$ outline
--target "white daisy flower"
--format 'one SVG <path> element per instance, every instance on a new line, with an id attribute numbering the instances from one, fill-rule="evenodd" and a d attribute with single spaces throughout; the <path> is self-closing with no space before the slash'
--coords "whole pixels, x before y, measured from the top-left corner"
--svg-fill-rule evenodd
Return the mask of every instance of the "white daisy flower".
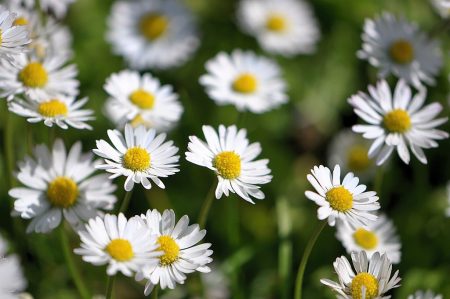
<path id="1" fill-rule="evenodd" d="M 410 160 L 409 146 L 412 152 L 422 163 L 426 164 L 427 160 L 422 149 L 433 148 L 438 147 L 436 140 L 448 138 L 448 133 L 435 128 L 447 121 L 447 117 L 434 119 L 442 109 L 442 105 L 436 102 L 423 107 L 426 97 L 426 90 L 423 89 L 413 96 L 410 88 L 402 79 L 398 82 L 394 92 L 392 94 L 389 86 L 386 81 L 382 80 L 375 86 L 369 86 L 369 94 L 361 92 L 351 97 L 348 101 L 353 107 L 356 114 L 365 121 L 368 125 L 357 125 L 353 126 L 353 132 L 362 133 L 364 138 L 369 139 L 374 139 L 368 153 L 370 158 L 377 157 L 376 162 L 377 166 L 383 164 L 391 154 L 395 148 L 399 156 L 407 165 Z"/>
<path id="2" fill-rule="evenodd" d="M 211 256 L 213 251 L 209 249 L 212 244 L 208 243 L 196 244 L 202 240 L 206 234 L 206 230 L 201 230 L 198 224 L 189 225 L 189 218 L 186 214 L 177 223 L 176 220 L 174 210 L 165 210 L 162 215 L 156 210 L 148 210 L 146 215 L 141 216 L 144 220 L 151 231 L 157 237 L 156 241 L 159 246 L 157 250 L 164 252 L 159 258 L 159 263 L 153 266 L 146 267 L 136 275 L 136 280 L 148 279 L 144 290 L 145 295 L 149 295 L 155 286 L 159 284 L 162 289 L 168 288 L 173 290 L 177 284 L 183 284 L 186 279 L 186 274 L 197 271 L 205 273 L 210 272 L 210 268 L 207 266 L 212 260 Z"/>
<path id="3" fill-rule="evenodd" d="M 6 0 L 10 5 L 21 6 L 25 7 L 26 9 L 35 10 L 41 9 L 42 10 L 49 13 L 52 13 L 59 19 L 63 18 L 66 14 L 70 5 L 77 0 L 38 0 L 40 1 L 32 0 Z"/>
<path id="4" fill-rule="evenodd" d="M 448 18 L 450 15 L 450 0 L 430 0 L 436 12 L 443 18 Z"/>
<path id="5" fill-rule="evenodd" d="M 385 253 L 389 259 L 393 264 L 397 264 L 400 262 L 401 254 L 401 244 L 397 234 L 396 229 L 392 221 L 383 214 L 378 216 L 378 219 L 374 222 L 370 223 L 366 226 L 362 226 L 354 228 L 348 225 L 348 223 L 340 221 L 337 222 L 337 229 L 336 238 L 341 241 L 346 250 L 350 254 L 356 251 L 365 251 L 370 259 L 375 252 L 382 254 Z"/>
<path id="6" fill-rule="evenodd" d="M 0 235 L 0 277 L 2 278 L 0 281 L 0 297 L 3 299 L 20 299 L 20 293 L 27 287 L 27 282 L 23 274 L 18 257 L 15 255 L 6 255 L 8 246 L 7 242 Z"/>
<path id="7" fill-rule="evenodd" d="M 65 66 L 67 58 L 60 55 L 52 56 L 46 56 L 43 61 L 32 58 L 25 54 L 14 56 L 14 60 L 0 59 L 0 97 L 6 96 L 10 99 L 16 94 L 24 93 L 33 98 L 59 96 L 57 95 L 77 96 L 79 83 L 76 79 L 77 71 L 75 65 L 69 65 Z"/>
<path id="8" fill-rule="evenodd" d="M 50 150 L 44 145 L 37 145 L 34 151 L 35 159 L 28 157 L 20 164 L 17 179 L 25 186 L 11 189 L 8 194 L 15 199 L 14 205 L 15 213 L 26 219 L 32 219 L 26 232 L 48 233 L 59 225 L 63 216 L 76 230 L 82 222 L 101 214 L 101 210 L 111 210 L 116 202 L 116 198 L 113 193 L 116 188 L 104 173 L 92 176 L 95 170 L 95 164 L 90 153 L 84 155 L 81 151 L 81 142 L 75 143 L 67 154 L 62 140 L 58 139 Z"/>
<path id="9" fill-rule="evenodd" d="M 229 192 L 235 193 L 250 203 L 254 203 L 251 197 L 264 200 L 265 196 L 258 185 L 268 183 L 272 180 L 271 171 L 267 166 L 269 159 L 254 160 L 261 152 L 261 145 L 257 142 L 249 144 L 249 141 L 246 136 L 247 133 L 245 129 L 238 130 L 235 125 L 227 127 L 220 125 L 218 133 L 210 126 L 205 125 L 202 129 L 206 139 L 206 143 L 195 136 L 189 136 L 188 152 L 186 152 L 186 159 L 195 164 L 206 167 L 215 172 L 218 178 L 218 184 L 214 194 L 218 200 L 224 194 L 229 197 Z"/>
<path id="10" fill-rule="evenodd" d="M 105 104 L 105 110 L 106 114 L 119 128 L 123 128 L 128 121 L 135 127 L 143 125 L 149 128 L 154 128 L 158 131 L 166 131 L 173 127 L 179 120 L 183 111 L 183 107 L 178 100 L 178 96 L 170 85 L 161 85 L 158 79 L 154 78 L 151 74 L 148 73 L 141 75 L 137 72 L 125 70 L 116 74 L 112 74 L 107 80 L 104 88 L 110 97 Z"/>
<path id="11" fill-rule="evenodd" d="M 401 279 L 398 275 L 398 269 L 391 277 L 392 269 L 392 265 L 386 254 L 380 255 L 377 251 L 369 261 L 364 250 L 359 253 L 355 252 L 351 254 L 353 264 L 355 271 L 352 268 L 349 262 L 345 256 L 336 259 L 333 265 L 336 272 L 338 274 L 339 282 L 335 282 L 327 279 L 320 280 L 323 284 L 328 286 L 338 293 L 338 298 L 345 299 L 389 299 L 391 296 L 385 294 L 392 289 L 398 287 Z"/>
<path id="12" fill-rule="evenodd" d="M 320 37 L 320 32 L 312 10 L 304 1 L 296 0 L 241 0 L 239 4 L 237 15 L 239 25 L 243 31 L 255 37 L 258 41 L 261 47 L 266 51 L 287 56 L 292 56 L 303 53 L 311 53 L 315 51 L 316 44 Z"/>
<path id="13" fill-rule="evenodd" d="M 358 53 L 359 58 L 367 60 L 371 64 L 379 69 L 378 77 L 383 78 L 391 73 L 400 78 L 417 87 L 422 85 L 421 81 L 432 84 L 442 65 L 442 56 L 437 42 L 429 39 L 428 35 L 420 31 L 417 25 L 413 23 L 409 23 L 402 19 L 398 19 L 391 14 L 385 13 L 375 19 L 366 19 L 364 27 L 364 32 L 362 36 L 363 43 L 362 48 Z"/>
<path id="14" fill-rule="evenodd" d="M 135 183 L 142 184 L 145 189 L 151 189 L 151 180 L 159 187 L 164 189 L 165 187 L 159 177 L 167 177 L 174 174 L 179 171 L 178 166 L 179 156 L 175 155 L 178 151 L 177 147 L 173 146 L 173 141 L 164 142 L 167 136 L 164 133 L 157 135 L 155 129 L 146 130 L 142 125 L 134 129 L 129 123 L 125 127 L 125 136 L 120 132 L 116 130 L 108 130 L 107 133 L 113 146 L 103 140 L 96 140 L 97 148 L 93 150 L 95 154 L 105 159 L 105 164 L 96 166 L 99 169 L 103 169 L 111 173 L 110 179 L 122 176 L 127 176 L 124 186 L 125 191 L 131 191 Z"/>
<path id="15" fill-rule="evenodd" d="M 144 69 L 153 68 L 165 69 L 181 65 L 194 53 L 199 44 L 196 27 L 192 15 L 181 3 L 176 0 L 154 0 L 152 1 L 142 0 L 136 1 L 118 1 L 113 4 L 112 11 L 108 21 L 109 29 L 107 36 L 113 47 L 115 53 L 123 56 L 131 68 L 140 70 Z"/>
<path id="16" fill-rule="evenodd" d="M 337 218 L 355 227 L 363 226 L 378 219 L 375 212 L 381 208 L 378 202 L 378 197 L 374 191 L 366 191 L 366 185 L 359 184 L 359 178 L 354 176 L 351 172 L 346 174 L 341 183 L 341 171 L 339 165 L 334 166 L 333 174 L 329 168 L 320 165 L 319 167 L 315 166 L 307 176 L 308 180 L 316 191 L 306 191 L 305 196 L 320 206 L 318 210 L 318 219 L 322 220 L 327 219 L 330 226 L 334 226 Z"/>
<path id="17" fill-rule="evenodd" d="M 431 291 L 430 290 L 424 291 L 418 290 L 420 291 L 417 291 L 413 294 L 408 296 L 407 299 L 443 299 L 443 296 L 439 294 L 435 294 Z"/>
<path id="18" fill-rule="evenodd" d="M 66 129 L 70 126 L 79 129 L 93 129 L 86 121 L 94 120 L 93 110 L 85 109 L 80 108 L 89 100 L 86 97 L 77 101 L 75 97 L 58 96 L 53 98 L 44 97 L 33 99 L 26 97 L 25 100 L 17 97 L 8 102 L 8 109 L 16 114 L 27 118 L 27 121 L 31 123 L 35 123 L 43 121 L 45 125 L 52 127 L 54 123 L 61 128 Z"/>
<path id="19" fill-rule="evenodd" d="M 119 272 L 126 276 L 130 276 L 139 271 L 144 267 L 151 267 L 158 263 L 161 252 L 157 251 L 158 245 L 155 237 L 138 215 L 127 220 L 121 212 L 118 216 L 114 215 L 106 214 L 103 219 L 99 217 L 89 220 L 89 223 L 85 225 L 86 230 L 82 230 L 78 232 L 81 240 L 81 247 L 74 250 L 76 254 L 81 255 L 83 260 L 94 265 L 98 266 L 107 264 L 107 275 L 112 276 Z"/>
<path id="20" fill-rule="evenodd" d="M 5 7 L 0 6 L 0 56 L 5 58 L 5 55 L 13 55 L 22 53 L 26 50 L 27 46 L 31 41 L 29 37 L 29 32 L 23 27 L 15 25 L 14 22 L 17 16 L 4 8 Z"/>
<path id="21" fill-rule="evenodd" d="M 230 55 L 222 52 L 206 63 L 206 68 L 208 73 L 200 77 L 200 82 L 206 89 L 208 96 L 214 100 L 218 105 L 232 104 L 240 111 L 248 110 L 254 113 L 262 113 L 270 110 L 288 101 L 286 93 L 286 85 L 284 81 L 281 77 L 281 71 L 278 65 L 273 61 L 249 51 L 234 50 Z"/>

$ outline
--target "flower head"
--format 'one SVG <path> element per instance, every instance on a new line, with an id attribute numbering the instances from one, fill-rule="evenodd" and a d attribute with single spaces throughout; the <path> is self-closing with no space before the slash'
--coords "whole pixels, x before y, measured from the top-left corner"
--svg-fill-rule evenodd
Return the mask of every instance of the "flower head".
<path id="1" fill-rule="evenodd" d="M 435 294 L 430 290 L 424 291 L 420 290 L 418 291 L 417 291 L 413 294 L 408 296 L 407 299 L 443 299 L 443 296 L 439 294 Z"/>

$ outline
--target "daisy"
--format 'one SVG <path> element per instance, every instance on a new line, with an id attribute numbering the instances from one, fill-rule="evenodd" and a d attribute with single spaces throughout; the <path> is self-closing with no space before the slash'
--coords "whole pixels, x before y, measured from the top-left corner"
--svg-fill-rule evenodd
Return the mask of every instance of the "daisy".
<path id="1" fill-rule="evenodd" d="M 443 296 L 439 294 L 437 294 L 435 295 L 432 291 L 428 290 L 424 292 L 425 291 L 418 290 L 420 291 L 417 291 L 413 294 L 408 296 L 407 299 L 443 299 Z"/>
<path id="2" fill-rule="evenodd" d="M 136 216 L 127 220 L 121 212 L 118 216 L 114 215 L 106 214 L 103 219 L 99 217 L 92 219 L 86 224 L 85 229 L 78 232 L 81 240 L 81 248 L 77 248 L 73 251 L 82 257 L 84 261 L 97 266 L 107 264 L 107 275 L 112 276 L 119 272 L 127 276 L 131 276 L 146 266 L 150 267 L 158 263 L 161 252 L 157 251 L 158 245 L 155 238 L 139 216 Z"/>
<path id="3" fill-rule="evenodd" d="M 320 206 L 318 210 L 318 217 L 321 221 L 327 218 L 330 226 L 334 226 L 337 219 L 347 222 L 355 227 L 363 226 L 377 219 L 375 211 L 379 209 L 378 197 L 374 191 L 369 191 L 365 192 L 366 186 L 362 184 L 358 185 L 359 181 L 358 177 L 355 177 L 351 172 L 346 174 L 342 182 L 340 181 L 341 171 L 339 165 L 334 166 L 333 174 L 329 168 L 320 165 L 319 167 L 315 166 L 307 176 L 307 178 L 316 191 L 306 191 L 305 196 Z"/>
<path id="4" fill-rule="evenodd" d="M 128 121 L 135 127 L 141 125 L 154 128 L 158 131 L 166 131 L 173 127 L 179 120 L 183 111 L 183 107 L 178 100 L 178 96 L 170 85 L 161 85 L 158 79 L 154 78 L 148 73 L 141 75 L 137 72 L 125 70 L 116 74 L 112 74 L 107 80 L 104 88 L 110 97 L 105 105 L 105 110 L 107 115 L 119 128 L 123 128 Z"/>
<path id="5" fill-rule="evenodd" d="M 268 183 L 272 180 L 271 171 L 267 166 L 269 159 L 254 160 L 261 152 L 261 147 L 259 143 L 250 143 L 246 136 L 247 133 L 245 129 L 238 130 L 235 125 L 227 127 L 220 125 L 218 133 L 210 126 L 205 125 L 202 129 L 206 139 L 206 143 L 195 136 L 189 136 L 188 152 L 186 152 L 186 159 L 195 164 L 206 167 L 215 172 L 218 178 L 218 184 L 215 191 L 215 195 L 218 200 L 224 194 L 229 197 L 229 192 L 235 193 L 250 203 L 254 203 L 251 197 L 264 200 L 265 196 L 258 185 Z"/>
<path id="6" fill-rule="evenodd" d="M 336 259 L 333 265 L 339 278 L 339 282 L 335 282 L 327 279 L 320 279 L 321 283 L 328 286 L 338 293 L 338 297 L 344 299 L 387 299 L 391 297 L 385 295 L 389 290 L 398 287 L 401 279 L 398 275 L 398 269 L 391 277 L 392 267 L 391 263 L 385 254 L 381 255 L 377 252 L 369 260 L 364 250 L 359 253 L 355 252 L 351 254 L 353 264 L 355 271 L 352 268 L 349 262 L 345 256 Z"/>
<path id="7" fill-rule="evenodd" d="M 0 281 L 0 295 L 2 299 L 17 299 L 21 298 L 19 293 L 26 288 L 27 282 L 23 274 L 18 257 L 15 255 L 7 255 L 6 257 L 7 247 L 8 247 L 6 242 L 0 235 L 0 277 L 2 278 Z"/>
<path id="8" fill-rule="evenodd" d="M 448 18 L 450 15 L 450 0 L 431 0 L 431 2 L 436 12 L 443 18 Z"/>
<path id="9" fill-rule="evenodd" d="M 382 214 L 378 218 L 376 221 L 365 226 L 353 228 L 346 223 L 341 221 L 337 221 L 337 232 L 336 236 L 341 242 L 349 254 L 356 251 L 365 251 L 370 259 L 375 252 L 382 254 L 385 253 L 389 259 L 394 265 L 400 262 L 401 252 L 401 245 L 394 225 L 392 221 Z"/>
<path id="10" fill-rule="evenodd" d="M 125 127 L 125 136 L 120 132 L 116 130 L 108 130 L 107 133 L 113 146 L 103 140 L 96 140 L 97 148 L 93 150 L 95 154 L 105 159 L 103 164 L 97 166 L 98 169 L 103 169 L 113 174 L 109 177 L 112 179 L 122 175 L 127 177 L 124 186 L 125 191 L 131 191 L 135 183 L 142 184 L 145 189 L 151 189 L 151 180 L 159 187 L 165 189 L 163 182 L 158 178 L 172 175 L 179 171 L 178 167 L 179 156 L 175 155 L 178 151 L 177 147 L 173 146 L 173 141 L 164 142 L 167 136 L 164 133 L 157 135 L 154 129 L 147 130 L 142 125 L 134 129 L 129 123 Z"/>
<path id="11" fill-rule="evenodd" d="M 79 83 L 75 78 L 77 74 L 77 68 L 73 65 L 64 66 L 68 58 L 60 55 L 54 56 L 47 56 L 41 61 L 25 54 L 15 56 L 13 61 L 6 59 L 0 59 L 0 97 L 6 96 L 10 99 L 16 94 L 24 93 L 33 98 L 38 98 L 46 96 L 50 97 L 60 95 L 77 96 Z"/>
<path id="12" fill-rule="evenodd" d="M 39 4 L 44 11 L 49 11 L 53 13 L 58 19 L 64 18 L 66 14 L 70 5 L 76 1 L 74 0 L 39 0 Z"/>
<path id="13" fill-rule="evenodd" d="M 303 53 L 311 53 L 315 51 L 316 44 L 320 37 L 320 33 L 311 8 L 304 1 L 294 0 L 241 0 L 239 4 L 237 15 L 239 25 L 243 31 L 255 37 L 263 49 L 269 52 L 283 55 L 288 57 Z"/>
<path id="14" fill-rule="evenodd" d="M 405 20 L 396 18 L 391 14 L 385 13 L 373 20 L 369 19 L 365 21 L 364 30 L 362 37 L 363 43 L 362 48 L 358 53 L 358 57 L 367 61 L 374 66 L 379 68 L 379 77 L 383 78 L 391 73 L 400 78 L 417 87 L 422 85 L 421 81 L 432 84 L 442 65 L 442 56 L 437 42 L 429 39 L 428 35 L 420 31 L 416 24 L 406 22 Z"/>
<path id="15" fill-rule="evenodd" d="M 369 94 L 361 92 L 351 97 L 348 101 L 353 107 L 356 114 L 369 124 L 365 125 L 357 125 L 353 126 L 353 132 L 362 133 L 364 138 L 369 139 L 374 139 L 368 153 L 370 158 L 377 157 L 376 162 L 377 166 L 383 164 L 391 154 L 395 148 L 399 156 L 407 165 L 410 160 L 409 146 L 412 152 L 420 162 L 426 164 L 427 160 L 422 149 L 433 148 L 438 147 L 436 140 L 448 138 L 448 133 L 435 128 L 447 121 L 447 117 L 443 118 L 435 118 L 442 109 L 442 105 L 438 103 L 429 104 L 423 107 L 426 96 L 426 90 L 423 89 L 413 96 L 410 88 L 402 79 L 398 82 L 394 92 L 392 94 L 389 85 L 383 80 L 378 82 L 376 86 L 369 86 Z"/>
<path id="16" fill-rule="evenodd" d="M 156 241 L 159 246 L 157 250 L 164 252 L 159 258 L 159 262 L 152 266 L 146 267 L 136 275 L 136 280 L 148 279 L 144 290 L 145 295 L 149 295 L 155 286 L 159 284 L 162 289 L 168 288 L 173 290 L 177 284 L 183 284 L 186 279 L 186 274 L 197 271 L 205 273 L 210 272 L 210 268 L 206 265 L 212 261 L 211 255 L 213 251 L 209 249 L 211 245 L 210 243 L 204 243 L 197 245 L 206 235 L 206 230 L 200 230 L 198 224 L 189 225 L 189 218 L 186 214 L 177 223 L 176 220 L 174 210 L 165 210 L 162 215 L 156 210 L 148 210 L 146 214 L 141 216 L 143 218 L 153 235 L 157 237 Z"/>
<path id="17" fill-rule="evenodd" d="M 181 3 L 176 0 L 138 0 L 136 1 L 118 1 L 113 4 L 112 11 L 108 21 L 109 29 L 107 37 L 113 47 L 113 51 L 117 54 L 123 56 L 130 66 L 134 69 L 141 69 L 155 68 L 164 69 L 182 65 L 194 53 L 199 44 L 196 27 L 192 15 Z"/>
<path id="18" fill-rule="evenodd" d="M 27 44 L 29 44 L 31 40 L 30 40 L 28 31 L 23 27 L 14 25 L 14 22 L 16 18 L 16 14 L 10 12 L 0 5 L 0 57 L 4 58 L 6 54 L 13 55 L 25 52 Z"/>
<path id="19" fill-rule="evenodd" d="M 218 105 L 232 104 L 240 111 L 248 110 L 254 113 L 262 113 L 270 110 L 288 101 L 286 93 L 286 85 L 281 76 L 281 71 L 278 65 L 273 61 L 249 51 L 234 50 L 231 55 L 221 52 L 217 56 L 206 63 L 206 68 L 208 73 L 200 77 L 200 82 L 206 89 L 208 96 L 214 100 Z"/>
<path id="20" fill-rule="evenodd" d="M 116 198 L 113 194 L 116 188 L 104 174 L 94 175 L 96 161 L 92 161 L 92 155 L 81 153 L 81 141 L 74 144 L 67 155 L 63 142 L 59 139 L 56 140 L 52 149 L 48 149 L 45 145 L 37 145 L 34 151 L 35 159 L 28 157 L 20 164 L 17 178 L 24 186 L 11 189 L 8 194 L 15 199 L 14 205 L 15 213 L 26 219 L 32 219 L 26 232 L 48 233 L 59 225 L 63 216 L 76 230 L 81 223 L 100 214 L 102 210 L 111 210 L 116 202 Z"/>
<path id="21" fill-rule="evenodd" d="M 25 100 L 17 97 L 8 102 L 8 109 L 16 114 L 27 118 L 27 121 L 31 123 L 35 123 L 43 121 L 45 125 L 52 127 L 54 123 L 61 128 L 66 129 L 70 126 L 79 129 L 92 129 L 92 127 L 85 122 L 96 119 L 93 115 L 94 111 L 87 109 L 80 109 L 88 100 L 88 98 L 84 98 L 77 101 L 75 97 L 58 96 L 53 98 L 44 97 L 33 99 L 26 97 Z"/>

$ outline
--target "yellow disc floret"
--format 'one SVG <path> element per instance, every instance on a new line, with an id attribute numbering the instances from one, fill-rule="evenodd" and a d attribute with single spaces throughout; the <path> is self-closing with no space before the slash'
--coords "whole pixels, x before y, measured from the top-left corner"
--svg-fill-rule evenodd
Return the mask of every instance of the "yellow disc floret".
<path id="1" fill-rule="evenodd" d="M 158 237 L 157 242 L 159 245 L 158 251 L 162 251 L 164 253 L 163 255 L 159 257 L 160 261 L 160 265 L 165 266 L 171 265 L 172 264 L 176 261 L 178 260 L 179 256 L 180 249 L 178 244 L 176 242 L 171 236 L 163 235 L 163 236 Z"/>
<path id="2" fill-rule="evenodd" d="M 238 92 L 242 93 L 246 93 L 246 94 L 255 92 L 257 88 L 258 83 L 256 78 L 254 75 L 247 73 L 243 73 L 236 78 L 233 83 L 233 89 Z"/>
<path id="3" fill-rule="evenodd" d="M 239 155 L 232 151 L 225 151 L 216 155 L 213 161 L 213 165 L 217 170 L 218 174 L 222 177 L 226 179 L 235 179 L 240 176 L 241 170 L 241 160 Z"/>
<path id="4" fill-rule="evenodd" d="M 356 244 L 363 248 L 367 250 L 370 250 L 375 249 L 378 243 L 378 239 L 376 234 L 370 231 L 363 228 L 358 228 L 353 234 L 353 238 Z"/>
<path id="5" fill-rule="evenodd" d="M 131 260 L 134 256 L 133 249 L 131 244 L 128 240 L 124 239 L 121 239 L 117 238 L 119 239 L 114 239 L 110 241 L 110 242 L 106 247 L 105 249 L 111 257 L 117 261 L 121 262 L 125 262 Z"/>
<path id="6" fill-rule="evenodd" d="M 165 34 L 168 28 L 169 24 L 169 20 L 166 16 L 153 13 L 145 15 L 141 18 L 139 25 L 141 33 L 149 40 L 154 40 L 159 38 Z"/>
<path id="7" fill-rule="evenodd" d="M 388 131 L 395 133 L 403 133 L 407 131 L 411 128 L 411 120 L 409 115 L 408 112 L 402 109 L 395 109 L 385 115 L 383 121 L 385 126 Z"/>
<path id="8" fill-rule="evenodd" d="M 266 24 L 266 28 L 271 31 L 277 32 L 281 32 L 285 30 L 286 28 L 286 19 L 282 16 L 278 14 L 271 14 L 267 19 Z"/>
<path id="9" fill-rule="evenodd" d="M 351 193 L 345 188 L 342 186 L 337 186 L 339 187 L 334 187 L 328 191 L 326 193 L 326 199 L 334 210 L 341 212 L 345 212 L 349 210 L 353 207 L 353 197 Z"/>
<path id="10" fill-rule="evenodd" d="M 401 64 L 407 64 L 413 61 L 414 57 L 414 50 L 413 46 L 409 41 L 405 40 L 398 40 L 391 44 L 391 45 L 389 49 L 389 53 L 391 57 L 396 63 Z"/>
<path id="11" fill-rule="evenodd" d="M 19 17 L 15 19 L 13 23 L 14 26 L 24 26 L 28 24 L 29 23 L 27 19 L 23 17 Z"/>
<path id="12" fill-rule="evenodd" d="M 139 147 L 130 147 L 132 148 L 128 149 L 123 157 L 123 165 L 124 167 L 133 171 L 144 171 L 148 169 L 150 167 L 151 163 L 151 157 L 147 150 L 143 148 Z"/>
<path id="13" fill-rule="evenodd" d="M 351 285 L 351 294 L 353 299 L 363 299 L 362 292 L 362 287 L 364 286 L 366 290 L 365 295 L 365 299 L 372 299 L 378 297 L 378 282 L 376 278 L 371 274 L 363 272 L 356 275 L 353 279 Z"/>
<path id="14" fill-rule="evenodd" d="M 47 84 L 48 80 L 48 74 L 46 70 L 42 64 L 38 62 L 31 62 L 23 68 L 19 73 L 19 79 L 25 86 L 33 88 L 42 88 Z"/>
<path id="15" fill-rule="evenodd" d="M 78 187 L 74 180 L 67 177 L 61 176 L 56 178 L 49 183 L 47 190 L 47 197 L 50 203 L 54 206 L 62 208 L 66 208 L 70 207 L 74 205 L 78 197 L 79 193 Z"/>
<path id="16" fill-rule="evenodd" d="M 138 89 L 136 90 L 130 94 L 129 99 L 132 103 L 141 109 L 149 109 L 153 108 L 155 100 L 154 95 L 142 89 Z"/>
<path id="17" fill-rule="evenodd" d="M 347 165 L 350 170 L 355 171 L 363 171 L 369 168 L 372 163 L 368 156 L 368 151 L 365 147 L 360 145 L 356 145 L 349 149 L 347 157 Z"/>
<path id="18" fill-rule="evenodd" d="M 52 99 L 49 101 L 40 103 L 38 106 L 38 111 L 42 116 L 49 117 L 66 116 L 68 112 L 68 110 L 67 105 L 63 102 L 57 99 Z"/>

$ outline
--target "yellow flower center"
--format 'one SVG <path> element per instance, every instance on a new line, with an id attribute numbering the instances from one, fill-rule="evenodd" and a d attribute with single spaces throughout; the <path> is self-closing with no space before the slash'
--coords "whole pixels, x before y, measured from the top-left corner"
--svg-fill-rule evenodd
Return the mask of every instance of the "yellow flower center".
<path id="1" fill-rule="evenodd" d="M 395 109 L 388 113 L 384 116 L 384 125 L 389 132 L 399 133 L 403 133 L 407 131 L 411 128 L 411 120 L 409 115 L 405 110 L 399 109 Z"/>
<path id="2" fill-rule="evenodd" d="M 233 83 L 233 89 L 238 92 L 243 93 L 253 93 L 257 88 L 258 83 L 256 78 L 254 75 L 247 73 L 243 73 L 237 77 Z"/>
<path id="3" fill-rule="evenodd" d="M 358 274 L 353 278 L 351 285 L 351 290 L 352 298 L 355 299 L 362 299 L 362 287 L 364 286 L 366 290 L 365 295 L 365 299 L 372 299 L 377 297 L 378 293 L 378 282 L 376 278 L 371 274 L 363 272 Z"/>
<path id="4" fill-rule="evenodd" d="M 48 81 L 48 74 L 42 64 L 38 62 L 31 62 L 23 68 L 19 73 L 19 78 L 25 86 L 33 88 L 41 88 L 45 86 Z"/>
<path id="5" fill-rule="evenodd" d="M 23 17 L 18 17 L 18 19 L 17 17 L 13 23 L 14 26 L 24 26 L 28 24 L 29 23 L 27 19 Z"/>
<path id="6" fill-rule="evenodd" d="M 168 28 L 169 24 L 169 20 L 166 16 L 158 14 L 151 13 L 142 17 L 139 24 L 140 29 L 142 34 L 149 40 L 154 40 L 163 36 L 166 32 Z"/>
<path id="7" fill-rule="evenodd" d="M 53 181 L 49 183 L 47 190 L 47 197 L 50 203 L 54 206 L 62 208 L 66 208 L 70 207 L 74 205 L 78 197 L 79 192 L 77 184 L 71 178 L 60 176 L 62 177 L 56 177 Z"/>
<path id="8" fill-rule="evenodd" d="M 391 57 L 396 63 L 401 64 L 406 64 L 411 62 L 414 58 L 414 49 L 412 45 L 409 41 L 405 40 L 396 40 L 390 47 L 389 52 Z"/>
<path id="9" fill-rule="evenodd" d="M 137 114 L 130 122 L 131 125 L 136 128 L 137 127 L 141 125 L 145 125 L 146 123 L 141 114 Z"/>
<path id="10" fill-rule="evenodd" d="M 372 232 L 363 228 L 359 228 L 353 233 L 353 237 L 356 244 L 363 248 L 367 250 L 375 249 L 378 243 L 378 239 L 375 233 Z"/>
<path id="11" fill-rule="evenodd" d="M 213 161 L 213 165 L 217 170 L 220 176 L 226 179 L 235 179 L 240 176 L 241 170 L 241 160 L 239 155 L 234 152 L 230 151 L 225 151 L 216 155 Z"/>
<path id="12" fill-rule="evenodd" d="M 348 168 L 353 171 L 363 171 L 369 168 L 372 162 L 371 161 L 368 156 L 368 152 L 366 148 L 365 147 L 360 145 L 356 145 L 349 149 L 347 159 Z"/>
<path id="13" fill-rule="evenodd" d="M 142 89 L 137 89 L 139 90 L 136 90 L 130 94 L 129 99 L 132 103 L 141 109 L 149 109 L 153 108 L 155 100 L 154 95 Z"/>
<path id="14" fill-rule="evenodd" d="M 117 261 L 121 262 L 125 262 L 131 260 L 134 256 L 133 249 L 131 243 L 127 240 L 117 238 L 119 239 L 114 239 L 107 245 L 105 249 L 111 257 Z"/>
<path id="15" fill-rule="evenodd" d="M 163 255 L 159 257 L 161 265 L 166 266 L 170 265 L 176 261 L 177 261 L 179 257 L 179 253 L 180 249 L 178 245 L 172 237 L 165 235 L 158 237 L 157 242 L 159 245 L 158 251 L 162 251 L 164 253 Z"/>
<path id="16" fill-rule="evenodd" d="M 351 193 L 345 188 L 341 186 L 340 186 L 330 189 L 326 194 L 326 199 L 330 204 L 330 205 L 333 209 L 338 211 L 341 212 L 345 212 L 349 210 L 353 207 L 353 197 Z"/>
<path id="17" fill-rule="evenodd" d="M 286 28 L 287 27 L 286 20 L 284 17 L 278 14 L 271 14 L 267 19 L 266 24 L 266 28 L 271 31 L 280 32 L 284 31 Z"/>
<path id="18" fill-rule="evenodd" d="M 151 163 L 151 159 L 150 155 L 147 151 L 146 149 L 139 147 L 133 147 L 129 149 L 128 149 L 125 154 L 123 158 L 123 166 L 126 168 L 136 172 L 137 171 L 144 171 L 148 169 L 150 167 Z"/>
<path id="19" fill-rule="evenodd" d="M 67 115 L 68 111 L 68 109 L 65 103 L 57 99 L 51 99 L 51 100 L 47 102 L 43 102 L 38 105 L 38 113 L 46 117 L 52 117 L 63 116 Z"/>

